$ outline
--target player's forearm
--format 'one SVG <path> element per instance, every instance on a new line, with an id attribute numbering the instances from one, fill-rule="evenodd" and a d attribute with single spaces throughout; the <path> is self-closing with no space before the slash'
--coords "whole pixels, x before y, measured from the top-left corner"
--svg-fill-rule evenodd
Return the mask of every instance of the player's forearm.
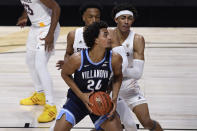
<path id="1" fill-rule="evenodd" d="M 55 31 L 57 24 L 59 20 L 61 10 L 58 4 L 56 3 L 55 3 L 53 8 L 52 9 L 51 23 L 50 28 L 48 34 L 49 34 L 53 35 Z"/>
<path id="2" fill-rule="evenodd" d="M 122 73 L 121 75 L 115 76 L 114 79 L 113 87 L 112 94 L 112 100 L 117 100 L 119 92 L 122 82 Z"/>
<path id="3" fill-rule="evenodd" d="M 143 60 L 135 59 L 133 61 L 133 67 L 131 68 L 126 68 L 123 74 L 124 77 L 127 77 L 138 80 L 139 79 L 140 79 L 143 73 L 144 63 L 144 61 Z"/>
<path id="4" fill-rule="evenodd" d="M 64 61 L 68 59 L 71 55 L 70 55 L 66 53 L 64 56 Z"/>

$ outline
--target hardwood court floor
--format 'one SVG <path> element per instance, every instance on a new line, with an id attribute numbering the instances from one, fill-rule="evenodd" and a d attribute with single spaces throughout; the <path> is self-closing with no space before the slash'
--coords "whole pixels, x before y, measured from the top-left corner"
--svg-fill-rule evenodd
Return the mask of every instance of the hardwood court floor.
<path id="1" fill-rule="evenodd" d="M 145 58 L 146 59 L 143 77 L 139 82 L 140 86 L 146 97 L 149 105 L 150 113 L 152 118 L 160 122 L 164 129 L 169 130 L 197 130 L 197 53 L 197 28 L 134 28 L 134 31 L 144 35 L 146 41 Z M 41 106 L 23 106 L 19 105 L 20 99 L 29 96 L 33 90 L 32 82 L 25 63 L 25 43 L 28 31 L 28 28 L 22 29 L 15 27 L 0 27 L 0 97 L 0 131 L 47 131 L 53 122 L 43 124 L 37 123 L 36 119 L 42 111 L 43 107 Z M 53 79 L 55 100 L 58 110 L 65 101 L 66 93 L 68 88 L 60 76 L 60 72 L 55 67 L 55 63 L 59 60 L 63 58 L 65 52 L 66 42 L 66 36 L 69 30 L 75 29 L 72 27 L 62 27 L 60 35 L 57 42 L 55 55 L 51 57 L 48 67 Z M 72 131 L 89 131 L 93 126 L 93 125 L 87 116 L 83 121 L 78 124 Z M 29 123 L 29 126 L 35 128 L 23 128 L 25 123 Z M 139 123 L 136 118 L 135 117 L 136 123 Z"/>

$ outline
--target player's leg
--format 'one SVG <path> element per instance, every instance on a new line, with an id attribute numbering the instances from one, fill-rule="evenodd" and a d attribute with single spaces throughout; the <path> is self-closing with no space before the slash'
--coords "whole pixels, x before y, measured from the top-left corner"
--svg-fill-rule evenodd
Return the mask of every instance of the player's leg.
<path id="1" fill-rule="evenodd" d="M 67 99 L 67 102 L 66 103 L 60 111 L 57 117 L 56 123 L 55 124 L 54 131 L 68 131 L 75 125 L 83 119 L 88 113 L 88 112 L 85 106 L 82 102 L 77 103 L 71 99 Z"/>
<path id="2" fill-rule="evenodd" d="M 124 126 L 126 131 L 137 131 L 136 123 L 135 122 L 133 118 L 132 113 L 129 107 L 125 101 L 121 98 L 118 98 L 117 104 L 117 108 L 116 110 L 119 115 L 121 122 Z"/>
<path id="3" fill-rule="evenodd" d="M 102 130 L 109 131 L 122 131 L 122 128 L 119 116 L 118 116 L 116 112 L 113 116 L 113 118 L 109 119 L 108 120 L 107 115 L 102 116 L 98 116 L 91 114 L 89 115 L 95 126 L 95 130 L 98 131 Z"/>
<path id="4" fill-rule="evenodd" d="M 123 98 L 128 104 L 131 110 L 133 110 L 133 111 L 142 125 L 143 125 L 144 128 L 155 131 L 156 129 L 156 131 L 160 131 L 162 130 L 160 124 L 157 122 L 156 122 L 150 118 L 150 116 L 148 106 L 145 98 L 143 94 L 140 90 L 139 86 L 137 84 L 131 88 L 128 88 L 123 91 L 120 92 L 122 98 L 123 96 Z"/>
<path id="5" fill-rule="evenodd" d="M 28 37 L 27 42 L 26 49 L 27 47 L 26 56 L 26 63 L 29 69 L 29 71 L 31 75 L 35 89 L 35 93 L 31 96 L 27 98 L 21 100 L 20 103 L 20 104 L 25 105 L 32 105 L 37 104 L 44 105 L 45 103 L 45 96 L 43 92 L 44 92 L 43 87 L 42 89 L 41 83 L 39 79 L 38 72 L 36 71 L 35 64 L 35 57 L 36 53 L 35 49 L 36 45 L 36 37 L 35 35 L 36 29 L 35 29 L 32 27 L 31 26 Z"/>
<path id="6" fill-rule="evenodd" d="M 66 117 L 69 117 L 64 114 L 58 121 L 57 119 L 54 129 L 54 131 L 70 131 L 72 127 L 72 124 L 66 120 Z"/>
<path id="7" fill-rule="evenodd" d="M 105 120 L 100 126 L 102 126 L 100 127 L 106 131 L 123 131 L 121 124 L 121 122 L 119 117 L 116 112 L 113 117 L 114 117 L 112 120 L 110 119 Z"/>
<path id="8" fill-rule="evenodd" d="M 49 59 L 51 55 L 51 53 L 46 53 L 44 49 L 44 45 L 43 45 L 38 48 L 40 49 L 37 49 L 35 58 L 36 62 L 35 60 L 36 71 L 38 72 L 38 75 L 42 84 L 42 86 L 44 90 L 46 98 L 46 104 L 53 105 L 54 105 L 53 96 L 53 87 L 52 89 L 53 85 L 52 80 L 48 70 L 47 65 Z"/>
<path id="9" fill-rule="evenodd" d="M 48 71 L 47 66 L 48 61 L 53 53 L 55 52 L 51 51 L 53 52 L 49 52 L 45 51 L 44 42 L 39 40 L 39 39 L 44 37 L 46 36 L 49 29 L 49 26 L 41 29 L 40 30 L 38 33 L 37 40 L 38 43 L 36 49 L 35 63 L 36 69 L 37 71 L 45 93 L 46 99 L 46 104 L 50 105 L 54 105 L 53 96 L 53 85 L 51 77 Z M 58 24 L 55 31 L 54 36 L 54 46 L 59 34 L 60 28 L 59 24 Z"/>
<path id="10" fill-rule="evenodd" d="M 41 41 L 40 38 L 44 38 L 47 34 L 49 27 L 50 26 L 46 27 L 40 28 L 39 32 L 37 32 L 37 42 L 36 49 L 35 64 L 36 70 L 38 73 L 39 78 L 42 84 L 46 98 L 46 104 L 44 108 L 43 112 L 38 118 L 38 122 L 49 122 L 55 119 L 56 117 L 57 111 L 56 107 L 54 103 L 53 96 L 53 85 L 51 77 L 47 68 L 47 64 L 49 59 L 53 53 L 54 52 L 49 52 L 45 51 L 44 41 Z"/>
<path id="11" fill-rule="evenodd" d="M 41 46 L 36 52 L 36 64 L 35 62 L 37 72 L 38 72 L 40 80 L 44 89 L 45 94 L 46 98 L 46 103 L 43 112 L 38 118 L 38 122 L 49 122 L 55 119 L 56 118 L 57 110 L 55 104 L 54 106 L 53 95 L 52 80 L 47 68 L 47 64 L 48 60 L 50 57 L 50 53 L 48 53 L 46 54 L 44 50 L 44 46 Z"/>
<path id="12" fill-rule="evenodd" d="M 153 121 L 150 117 L 148 106 L 148 105 L 147 103 L 143 103 L 143 104 L 136 105 L 133 109 L 133 111 L 136 115 L 138 119 L 143 126 L 143 127 L 152 131 L 162 131 L 162 129 L 159 123 L 154 120 Z"/>
<path id="13" fill-rule="evenodd" d="M 35 56 L 36 52 L 31 50 L 27 50 L 26 53 L 26 62 L 28 66 L 29 70 L 30 73 L 32 78 L 33 82 L 36 92 L 37 92 L 41 93 L 39 92 L 44 92 L 43 88 L 42 87 L 41 83 L 39 79 L 38 73 L 35 68 Z"/>

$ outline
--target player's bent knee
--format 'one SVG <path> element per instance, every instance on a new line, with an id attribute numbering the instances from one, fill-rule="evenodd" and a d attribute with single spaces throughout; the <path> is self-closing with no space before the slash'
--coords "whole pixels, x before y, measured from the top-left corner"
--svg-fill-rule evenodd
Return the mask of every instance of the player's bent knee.
<path id="1" fill-rule="evenodd" d="M 104 122 L 101 126 L 105 131 L 112 131 L 110 130 L 117 131 L 122 131 L 123 130 L 121 124 L 119 117 L 118 117 L 116 113 L 114 117 L 112 120 L 109 120 L 109 119 Z"/>
<path id="2" fill-rule="evenodd" d="M 65 115 L 61 115 L 63 116 L 58 120 L 56 122 L 54 129 L 54 131 L 70 131 L 72 127 L 72 124 L 67 121 L 66 120 L 66 116 Z"/>

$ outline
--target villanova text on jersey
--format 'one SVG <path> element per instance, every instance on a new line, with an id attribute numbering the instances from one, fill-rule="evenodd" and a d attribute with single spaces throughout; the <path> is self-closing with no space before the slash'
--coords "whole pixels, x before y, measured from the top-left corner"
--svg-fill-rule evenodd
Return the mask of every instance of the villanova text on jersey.
<path id="1" fill-rule="evenodd" d="M 107 70 L 88 70 L 90 71 L 86 71 L 82 72 L 82 78 L 84 79 L 97 78 L 108 78 L 109 74 L 109 71 Z"/>
<path id="2" fill-rule="evenodd" d="M 85 93 L 93 91 L 106 91 L 108 87 L 109 82 L 111 78 L 112 69 L 111 62 L 112 53 L 111 50 L 106 50 L 104 58 L 99 62 L 97 63 L 92 62 L 88 54 L 88 49 L 86 49 L 81 51 L 81 64 L 80 69 L 76 70 L 74 74 L 74 81 L 80 90 Z M 72 90 L 70 88 L 68 92 L 68 97 L 76 97 L 76 96 Z"/>

